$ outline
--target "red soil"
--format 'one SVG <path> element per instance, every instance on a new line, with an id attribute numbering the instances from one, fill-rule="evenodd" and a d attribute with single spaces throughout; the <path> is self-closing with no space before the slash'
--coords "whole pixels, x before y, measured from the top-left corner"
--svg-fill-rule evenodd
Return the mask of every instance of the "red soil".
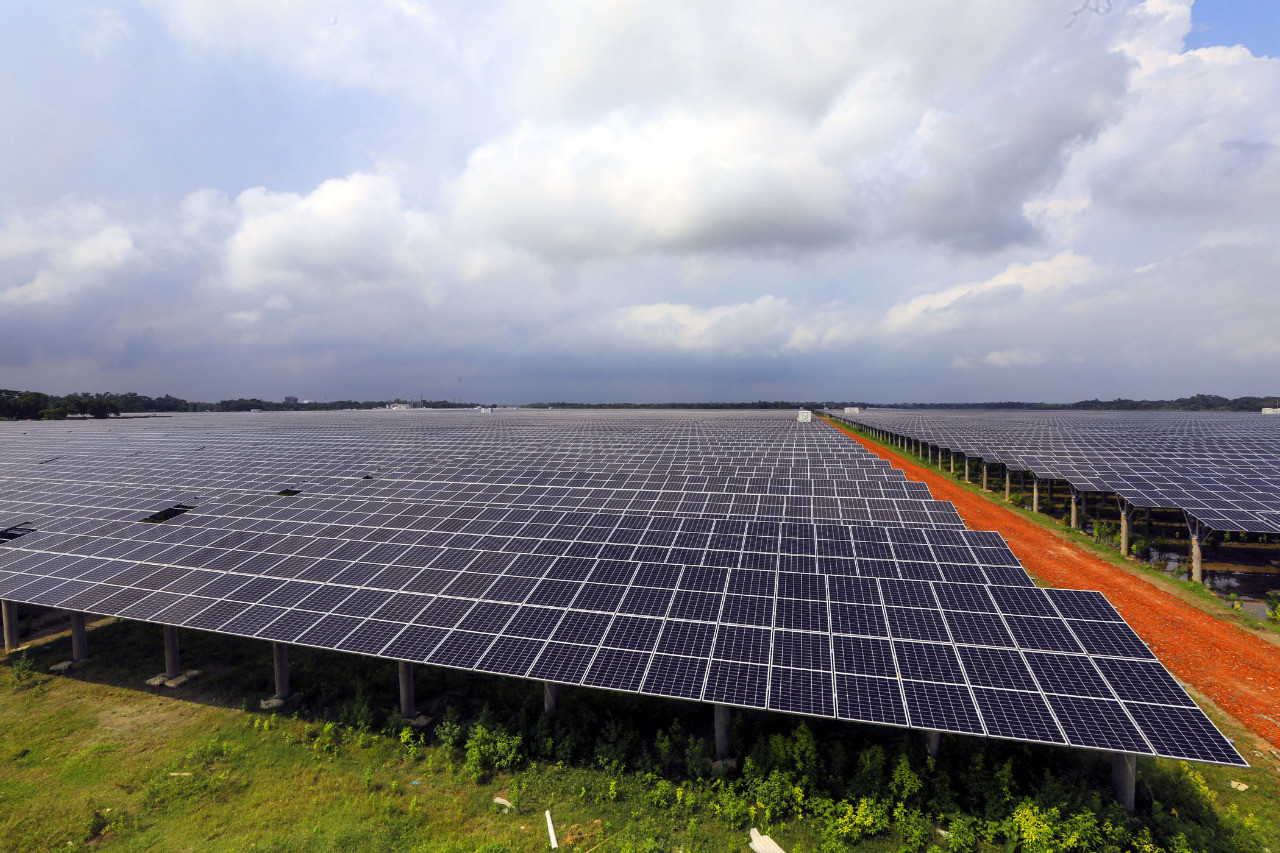
<path id="1" fill-rule="evenodd" d="M 870 451 L 903 471 L 910 480 L 927 483 L 934 498 L 952 502 L 970 529 L 998 531 L 1029 573 L 1055 587 L 1101 591 L 1168 669 L 1271 744 L 1280 744 L 1280 648 L 1234 625 L 1206 613 L 1140 577 L 1132 575 L 992 501 L 966 491 L 940 473 L 894 453 L 833 423 Z"/>

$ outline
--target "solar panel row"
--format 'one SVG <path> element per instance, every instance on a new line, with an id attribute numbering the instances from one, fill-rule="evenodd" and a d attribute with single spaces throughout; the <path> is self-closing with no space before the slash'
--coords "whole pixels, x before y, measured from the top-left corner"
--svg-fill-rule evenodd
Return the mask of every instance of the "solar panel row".
<path id="1" fill-rule="evenodd" d="M 906 437 L 1045 478 L 1067 481 L 1078 490 L 1117 494 L 1136 507 L 1180 509 L 1211 530 L 1262 533 L 1280 533 L 1280 419 L 1245 413 L 953 411 L 937 410 L 922 411 L 866 410 L 858 414 L 830 413 L 832 417 Z"/>
<path id="2" fill-rule="evenodd" d="M 831 428 L 771 413 L 601 415 L 396 412 L 389 414 L 194 416 L 163 421 L 37 426 L 0 446 L 0 506 L 8 516 L 37 521 L 38 531 L 0 546 L 0 598 L 469 670 L 833 718 L 1237 764 L 1243 762 L 1101 595 L 1035 588 L 998 534 L 964 530 L 950 504 L 936 502 Z M 140 520 L 176 503 L 195 507 L 156 525 Z"/>

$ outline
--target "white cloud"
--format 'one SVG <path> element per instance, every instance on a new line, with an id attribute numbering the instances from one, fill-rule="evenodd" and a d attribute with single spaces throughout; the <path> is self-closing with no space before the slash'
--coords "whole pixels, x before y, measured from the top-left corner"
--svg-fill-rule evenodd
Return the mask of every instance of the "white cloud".
<path id="1" fill-rule="evenodd" d="M 637 126 L 621 116 L 585 129 L 525 126 L 511 136 L 477 149 L 451 191 L 452 212 L 461 226 L 479 235 L 500 239 L 553 259 L 625 254 L 641 251 L 821 244 L 847 236 L 851 226 L 844 204 L 841 174 L 806 148 L 793 126 L 766 115 L 738 114 L 718 119 L 679 112 Z"/>
<path id="2" fill-rule="evenodd" d="M 416 95 L 440 95 L 452 90 L 459 60 L 452 33 L 430 4 L 419 0 L 364 0 L 357 4 L 319 4 L 303 0 L 274 0 L 264 3 L 253 0 L 146 0 L 162 17 L 174 35 L 208 54 L 231 62 L 243 58 L 279 67 L 304 78 L 333 82 L 343 86 Z"/>
<path id="3" fill-rule="evenodd" d="M 348 5 L 148 0 L 159 21 L 128 5 L 116 12 L 30 13 L 45 29 L 10 27 L 0 5 L 0 63 L 17 95 L 0 103 L 4 126 L 24 129 L 0 162 L 0 300 L 11 309 L 0 338 L 0 367 L 30 378 L 96 375 L 104 382 L 171 370 L 193 393 L 324 393 L 301 383 L 341 376 L 349 396 L 426 391 L 444 381 L 443 397 L 474 381 L 514 399 L 693 394 L 891 398 L 1150 396 L 1211 388 L 1263 393 L 1273 378 L 1280 259 L 1269 236 L 1280 230 L 1280 63 L 1232 47 L 1183 52 L 1190 0 L 1136 0 L 1065 26 L 1076 3 L 831 3 L 534 2 L 447 6 L 400 0 Z M 72 91 L 48 87 L 54 69 L 79 82 Z"/>
<path id="4" fill-rule="evenodd" d="M 1046 358 L 1043 353 L 1037 351 L 1017 350 L 1004 350 L 1000 351 L 992 351 L 978 357 L 957 355 L 950 360 L 949 366 L 959 370 L 972 371 L 987 367 L 998 368 L 1032 368 L 1043 364 Z"/>
<path id="5" fill-rule="evenodd" d="M 82 290 L 108 285 L 114 276 L 143 269 L 143 260 L 128 229 L 109 219 L 101 207 L 91 204 L 68 202 L 48 209 L 7 216 L 0 228 L 0 303 L 11 307 L 69 303 Z"/>
<path id="6" fill-rule="evenodd" d="M 234 203 L 236 223 L 226 245 L 225 284 L 232 290 L 273 295 L 308 303 L 338 299 L 380 299 L 388 296 L 436 298 L 440 285 L 437 272 L 454 262 L 431 215 L 405 205 L 395 181 L 391 177 L 358 173 L 346 178 L 327 180 L 306 196 L 257 188 L 242 191 Z M 187 212 L 216 210 L 204 195 L 188 199 Z"/>
<path id="7" fill-rule="evenodd" d="M 1098 267 L 1093 261 L 1070 250 L 1065 250 L 1049 259 L 1028 264 L 1013 263 L 1000 273 L 985 280 L 957 285 L 938 291 L 920 295 L 890 308 L 885 315 L 882 327 L 886 334 L 900 335 L 905 334 L 917 335 L 961 325 L 967 321 L 965 308 L 973 304 L 980 311 L 987 310 L 993 301 L 1008 302 L 1024 294 L 1038 294 L 1069 289 L 1088 281 L 1098 273 Z"/>
<path id="8" fill-rule="evenodd" d="M 650 349 L 708 353 L 734 356 L 775 355 L 786 345 L 796 311 L 786 300 L 771 296 L 763 296 L 753 302 L 703 308 L 686 304 L 661 303 L 631 306 L 614 311 L 606 328 L 627 343 Z"/>

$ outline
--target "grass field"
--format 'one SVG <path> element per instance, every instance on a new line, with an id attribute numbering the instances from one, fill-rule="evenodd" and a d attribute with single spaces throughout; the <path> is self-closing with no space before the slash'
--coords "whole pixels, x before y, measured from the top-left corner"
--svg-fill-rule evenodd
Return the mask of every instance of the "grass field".
<path id="1" fill-rule="evenodd" d="M 1280 791 L 1274 759 L 1250 755 L 1246 733 L 1227 728 L 1256 766 L 1245 771 L 1140 759 L 1138 816 L 1130 820 L 1108 798 L 1108 755 L 969 738 L 945 738 L 939 761 L 929 761 L 917 732 L 793 719 L 766 713 L 734 713 L 733 735 L 745 766 L 720 776 L 709 765 L 711 714 L 707 706 L 584 690 L 565 691 L 554 719 L 542 715 L 540 684 L 422 668 L 417 687 L 432 722 L 420 732 L 405 729 L 395 712 L 395 666 L 354 656 L 298 649 L 293 653 L 294 698 L 275 715 L 256 708 L 271 691 L 269 645 L 197 632 L 182 632 L 183 662 L 204 672 L 177 690 L 143 686 L 163 665 L 157 627 L 108 619 L 89 631 L 91 660 L 65 677 L 46 670 L 69 655 L 69 637 L 56 636 L 8 658 L 0 676 L 0 833 L 10 850 L 97 850 L 434 851 L 498 853 L 549 849 L 543 810 L 551 809 L 562 848 L 580 851 L 745 851 L 749 826 L 760 826 L 792 852 L 943 850 L 1280 850 Z M 492 800 L 497 794 L 517 806 L 505 814 Z"/>

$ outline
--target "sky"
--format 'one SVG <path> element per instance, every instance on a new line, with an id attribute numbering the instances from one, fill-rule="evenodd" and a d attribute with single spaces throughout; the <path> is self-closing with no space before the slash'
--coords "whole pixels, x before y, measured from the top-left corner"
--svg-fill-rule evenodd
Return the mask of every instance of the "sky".
<path id="1" fill-rule="evenodd" d="M 1271 0 L 1079 0 L 858 3 L 596 0 L 430 3 L 417 0 L 140 0 L 134 3 L 17 0 L 0 7 L 0 388 L 128 392 L 209 400 L 237 397 L 336 399 L 421 398 L 502 402 L 755 400 L 974 401 L 1280 394 L 1280 59 L 1280 5 Z"/>

